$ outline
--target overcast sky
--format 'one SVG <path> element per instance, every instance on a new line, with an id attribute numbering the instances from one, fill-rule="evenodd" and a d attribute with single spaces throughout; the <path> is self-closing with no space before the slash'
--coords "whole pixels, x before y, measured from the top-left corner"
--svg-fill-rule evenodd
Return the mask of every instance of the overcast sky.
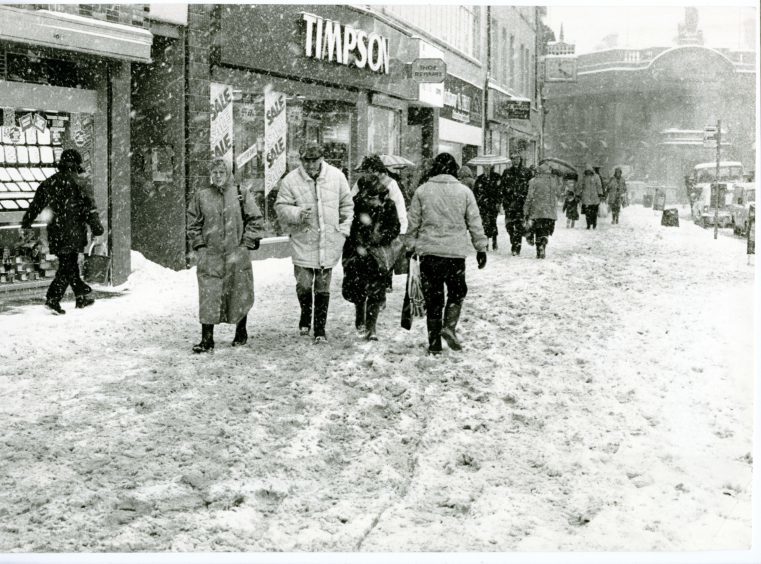
<path id="1" fill-rule="evenodd" d="M 678 31 L 678 23 L 684 20 L 685 5 L 648 7 L 642 4 L 618 2 L 616 6 L 574 6 L 549 2 L 546 21 L 559 39 L 560 24 L 563 24 L 565 41 L 576 44 L 576 54 L 594 51 L 605 36 L 618 32 L 618 46 L 632 48 L 673 45 Z M 706 47 L 750 48 L 755 49 L 755 32 L 749 37 L 742 24 L 745 20 L 758 18 L 755 8 L 747 5 L 721 6 L 714 0 L 711 6 L 698 6 L 698 29 L 702 30 Z"/>

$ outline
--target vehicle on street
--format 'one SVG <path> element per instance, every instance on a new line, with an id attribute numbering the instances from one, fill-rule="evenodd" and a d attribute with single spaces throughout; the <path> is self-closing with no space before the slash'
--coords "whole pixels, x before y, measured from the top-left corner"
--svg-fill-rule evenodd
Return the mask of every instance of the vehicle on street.
<path id="1" fill-rule="evenodd" d="M 721 228 L 732 226 L 732 220 L 728 205 L 732 203 L 733 184 L 742 182 L 744 172 L 742 163 L 738 161 L 720 161 L 717 174 L 717 165 L 715 161 L 696 164 L 688 176 L 691 192 L 690 196 L 693 220 L 704 227 L 713 226 L 715 218 Z"/>
<path id="2" fill-rule="evenodd" d="M 746 236 L 749 222 L 750 209 L 755 208 L 756 190 L 756 186 L 755 182 L 734 183 L 733 203 L 729 205 L 733 231 L 735 235 Z"/>

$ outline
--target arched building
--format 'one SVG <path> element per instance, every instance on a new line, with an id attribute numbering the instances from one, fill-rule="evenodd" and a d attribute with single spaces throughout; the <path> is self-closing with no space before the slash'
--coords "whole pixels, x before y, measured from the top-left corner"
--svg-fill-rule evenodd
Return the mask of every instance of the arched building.
<path id="1" fill-rule="evenodd" d="M 578 56 L 578 81 L 574 83 L 547 83 L 544 92 L 546 99 L 545 154 L 562 158 L 580 166 L 587 163 L 600 167 L 604 177 L 609 176 L 616 165 L 628 165 L 632 169 L 629 177 L 682 188 L 685 175 L 695 163 L 716 160 L 716 150 L 703 147 L 703 131 L 705 126 L 722 122 L 722 160 L 740 160 L 748 171 L 755 167 L 755 53 L 715 49 L 693 44 L 671 47 L 657 47 L 638 50 L 616 48 Z"/>

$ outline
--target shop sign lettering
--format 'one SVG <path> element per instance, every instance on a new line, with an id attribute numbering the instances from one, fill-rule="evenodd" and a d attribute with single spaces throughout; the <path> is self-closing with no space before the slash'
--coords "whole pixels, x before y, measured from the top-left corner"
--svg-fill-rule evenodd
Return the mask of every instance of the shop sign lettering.
<path id="1" fill-rule="evenodd" d="M 444 107 L 441 113 L 442 117 L 479 126 L 481 125 L 481 104 L 482 90 L 463 81 L 455 78 L 451 76 L 447 76 L 444 88 Z"/>
<path id="2" fill-rule="evenodd" d="M 231 86 L 217 83 L 210 83 L 210 137 L 211 153 L 214 158 L 221 158 L 225 160 L 230 170 L 232 171 L 233 157 L 233 114 L 232 110 L 233 100 L 233 90 Z"/>
<path id="3" fill-rule="evenodd" d="M 19 124 L 22 130 L 27 130 L 33 126 L 33 117 L 31 113 L 23 114 L 19 119 Z"/>
<path id="4" fill-rule="evenodd" d="M 331 20 L 307 13 L 302 13 L 303 21 L 306 29 L 305 44 L 305 57 L 339 63 L 347 66 L 352 65 L 361 69 L 367 68 L 371 71 L 381 74 L 389 74 L 390 70 L 389 45 L 388 39 L 374 32 L 368 33 L 363 30 Z"/>
<path id="5" fill-rule="evenodd" d="M 33 117 L 34 127 L 41 132 L 44 132 L 47 128 L 47 120 L 44 115 L 38 114 L 40 113 L 35 113 Z"/>
<path id="6" fill-rule="evenodd" d="M 286 94 L 268 89 L 265 92 L 265 136 L 264 151 L 265 157 L 264 161 L 265 173 L 265 196 L 274 187 L 286 171 L 286 139 L 287 131 L 286 108 Z"/>

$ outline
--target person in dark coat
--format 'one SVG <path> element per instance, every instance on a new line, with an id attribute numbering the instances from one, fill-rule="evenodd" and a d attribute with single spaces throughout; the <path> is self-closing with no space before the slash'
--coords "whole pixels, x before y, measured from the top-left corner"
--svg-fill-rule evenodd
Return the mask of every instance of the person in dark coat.
<path id="1" fill-rule="evenodd" d="M 81 154 L 72 148 L 63 151 L 58 163 L 58 172 L 39 185 L 32 202 L 23 217 L 21 224 L 22 234 L 29 233 L 32 223 L 44 208 L 50 207 L 54 215 L 47 229 L 50 252 L 57 255 L 59 264 L 56 274 L 47 291 L 45 306 L 55 314 L 65 314 L 59 303 L 69 285 L 72 289 L 76 298 L 75 303 L 76 308 L 83 308 L 93 304 L 94 300 L 88 296 L 92 289 L 79 277 L 78 254 L 84 251 L 88 241 L 87 226 L 91 229 L 93 237 L 102 235 L 104 231 L 94 201 L 92 189 L 79 175 L 83 171 Z"/>
<path id="2" fill-rule="evenodd" d="M 378 316 L 385 299 L 387 277 L 401 248 L 401 243 L 397 238 L 400 233 L 400 224 L 395 203 L 389 196 L 388 188 L 377 178 L 368 175 L 360 178 L 358 182 L 358 191 L 354 198 L 354 215 L 349 236 L 344 245 L 342 260 L 344 275 L 342 286 L 342 296 L 355 305 L 355 327 L 359 335 L 370 341 L 377 341 L 376 328 Z"/>
<path id="3" fill-rule="evenodd" d="M 567 220 L 566 227 L 569 228 L 574 228 L 575 224 L 575 221 L 579 219 L 578 200 L 574 190 L 568 189 L 565 194 L 565 196 L 562 210 L 565 212 Z"/>
<path id="4" fill-rule="evenodd" d="M 263 218 L 251 191 L 239 189 L 233 182 L 227 163 L 222 159 L 213 159 L 210 165 L 210 185 L 197 190 L 193 195 L 187 211 L 187 231 L 191 246 L 198 256 L 197 275 L 199 291 L 199 316 L 202 328 L 202 341 L 192 347 L 194 353 L 210 352 L 214 347 L 214 324 L 226 323 L 235 324 L 236 328 L 233 346 L 244 345 L 247 341 L 247 315 L 254 303 L 253 274 L 249 250 L 256 250 L 264 233 Z"/>
<path id="5" fill-rule="evenodd" d="M 622 205 L 625 201 L 627 188 L 626 183 L 622 175 L 622 168 L 616 167 L 614 171 L 614 176 L 610 178 L 606 185 L 607 189 L 607 199 L 612 215 L 612 224 L 619 224 L 619 218 Z"/>
<path id="6" fill-rule="evenodd" d="M 511 251 L 513 256 L 520 254 L 524 229 L 523 209 L 528 189 L 528 184 L 531 177 L 530 170 L 523 166 L 523 157 L 517 156 L 512 159 L 512 165 L 504 171 L 502 176 L 501 189 L 506 228 L 511 242 Z"/>
<path id="7" fill-rule="evenodd" d="M 501 196 L 501 178 L 499 174 L 495 172 L 491 166 L 485 166 L 483 174 L 479 175 L 476 179 L 473 187 L 473 191 L 482 221 L 484 233 L 488 239 L 491 239 L 493 251 L 498 249 L 497 238 L 498 234 L 497 221 Z"/>

